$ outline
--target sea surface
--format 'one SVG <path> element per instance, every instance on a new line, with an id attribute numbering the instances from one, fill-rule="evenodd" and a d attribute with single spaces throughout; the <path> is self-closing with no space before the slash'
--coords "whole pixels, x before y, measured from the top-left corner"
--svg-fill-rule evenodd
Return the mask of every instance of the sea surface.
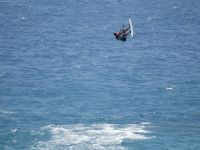
<path id="1" fill-rule="evenodd" d="M 200 150 L 200 0 L 195 0 L 61 0 L 0 0 L 0 150 Z M 118 30 L 124 25 L 128 25 L 129 16 L 134 24 L 134 38 L 128 38 L 126 42 L 117 41 L 112 34 Z"/>

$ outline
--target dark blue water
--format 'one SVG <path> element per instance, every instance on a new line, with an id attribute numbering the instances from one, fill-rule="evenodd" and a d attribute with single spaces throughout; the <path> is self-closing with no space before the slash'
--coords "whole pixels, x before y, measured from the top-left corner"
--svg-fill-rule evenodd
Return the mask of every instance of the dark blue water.
<path id="1" fill-rule="evenodd" d="M 64 150 L 141 150 L 145 149 L 152 150 L 200 150 L 200 2 L 196 0 L 158 0 L 152 1 L 142 0 L 105 0 L 101 1 L 77 0 L 42 0 L 16 0 L 12 1 L 2 0 L 0 4 L 0 149 L 13 150 L 51 150 L 55 149 Z M 130 38 L 124 43 L 116 40 L 113 35 L 123 24 L 127 24 L 130 16 L 134 24 L 135 32 L 134 38 Z"/>

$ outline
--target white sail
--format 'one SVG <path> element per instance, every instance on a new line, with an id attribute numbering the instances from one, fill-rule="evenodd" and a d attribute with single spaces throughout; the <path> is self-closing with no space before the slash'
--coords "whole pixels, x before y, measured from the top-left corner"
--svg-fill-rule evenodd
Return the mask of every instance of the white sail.
<path id="1" fill-rule="evenodd" d="M 131 37 L 133 37 L 134 32 L 133 31 L 133 27 L 131 19 L 129 17 L 129 21 L 131 33 Z"/>

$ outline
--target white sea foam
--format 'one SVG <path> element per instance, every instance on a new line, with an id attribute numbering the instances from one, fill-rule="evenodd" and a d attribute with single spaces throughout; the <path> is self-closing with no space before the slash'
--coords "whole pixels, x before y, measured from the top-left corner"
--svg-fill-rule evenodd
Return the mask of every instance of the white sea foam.
<path id="1" fill-rule="evenodd" d="M 156 17 L 149 17 L 148 16 L 147 21 L 151 21 L 156 19 Z"/>
<path id="2" fill-rule="evenodd" d="M 176 9 L 180 8 L 177 6 L 172 7 L 175 9 Z"/>
<path id="3" fill-rule="evenodd" d="M 167 87 L 166 90 L 173 90 L 173 87 Z"/>
<path id="4" fill-rule="evenodd" d="M 26 18 L 22 16 L 21 19 L 21 20 L 25 20 Z"/>
<path id="5" fill-rule="evenodd" d="M 106 124 L 102 124 L 82 125 L 84 124 L 70 125 L 61 126 L 55 125 L 49 125 L 41 128 L 41 132 L 49 132 L 50 134 L 50 139 L 46 141 L 39 141 L 32 149 L 39 149 L 45 150 L 50 149 L 54 149 L 77 150 L 111 150 L 121 150 L 126 149 L 120 144 L 125 140 L 145 140 L 151 138 L 151 137 L 145 135 L 145 134 L 150 132 L 145 129 L 150 125 L 146 123 L 142 124 L 132 124 L 124 125 Z"/>
<path id="6" fill-rule="evenodd" d="M 12 134 L 13 133 L 17 132 L 17 129 L 11 129 Z"/>
<path id="7" fill-rule="evenodd" d="M 15 113 L 10 111 L 4 110 L 0 110 L 0 114 L 13 114 Z"/>
<path id="8" fill-rule="evenodd" d="M 177 87 L 174 85 L 168 85 L 166 88 L 166 90 L 175 90 L 173 89 Z"/>

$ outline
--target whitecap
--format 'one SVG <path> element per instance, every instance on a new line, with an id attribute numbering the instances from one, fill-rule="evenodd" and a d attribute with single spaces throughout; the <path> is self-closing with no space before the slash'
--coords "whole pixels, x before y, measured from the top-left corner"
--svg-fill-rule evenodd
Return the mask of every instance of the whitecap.
<path id="1" fill-rule="evenodd" d="M 156 17 L 149 17 L 148 16 L 147 21 L 151 21 L 156 19 Z"/>
<path id="2" fill-rule="evenodd" d="M 175 87 L 176 89 L 176 86 L 172 84 L 171 84 L 167 86 L 166 89 L 167 90 L 174 90 Z"/>
<path id="3" fill-rule="evenodd" d="M 180 8 L 177 6 L 172 7 L 175 9 L 176 9 Z"/>
<path id="4" fill-rule="evenodd" d="M 22 16 L 21 19 L 21 20 L 25 20 L 26 18 Z"/>
<path id="5" fill-rule="evenodd" d="M 166 90 L 173 90 L 175 88 L 171 87 L 167 87 Z"/>
<path id="6" fill-rule="evenodd" d="M 46 141 L 40 141 L 31 149 L 44 149 L 42 150 L 51 149 L 63 149 L 80 150 L 78 149 L 85 150 L 95 149 L 102 150 L 109 150 L 113 149 L 122 150 L 125 148 L 121 145 L 123 141 L 128 140 L 146 140 L 152 137 L 147 136 L 147 133 L 151 133 L 145 128 L 147 128 L 149 124 L 147 123 L 143 123 L 145 124 L 130 124 L 126 125 L 106 124 L 98 124 L 86 125 L 82 124 L 70 125 L 51 125 L 45 126 L 41 128 L 41 132 L 49 132 L 50 134 L 50 139 Z"/>
<path id="7" fill-rule="evenodd" d="M 15 113 L 10 111 L 4 110 L 0 110 L 0 114 L 13 114 Z"/>
<path id="8" fill-rule="evenodd" d="M 17 132 L 17 129 L 11 129 L 12 134 L 13 133 Z"/>
<path id="9" fill-rule="evenodd" d="M 76 65 L 76 68 L 80 68 L 80 65 Z"/>

